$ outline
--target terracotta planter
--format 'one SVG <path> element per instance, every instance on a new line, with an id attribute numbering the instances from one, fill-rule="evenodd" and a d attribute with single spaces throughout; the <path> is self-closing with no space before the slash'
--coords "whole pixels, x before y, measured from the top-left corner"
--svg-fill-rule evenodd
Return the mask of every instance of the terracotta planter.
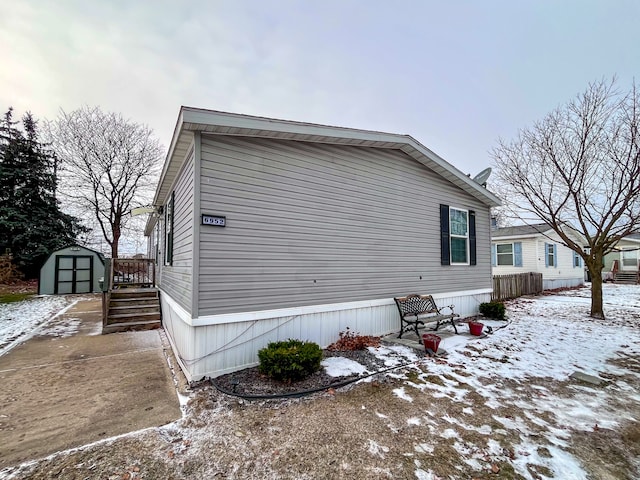
<path id="1" fill-rule="evenodd" d="M 479 322 L 475 322 L 471 321 L 472 322 L 468 322 L 470 333 L 470 334 L 476 336 L 480 336 L 482 333 L 482 329 L 483 331 L 484 324 Z"/>
<path id="2" fill-rule="evenodd" d="M 423 334 L 422 337 L 425 350 L 429 349 L 436 353 L 437 353 L 438 348 L 441 341 L 441 337 L 437 335 L 433 334 Z"/>

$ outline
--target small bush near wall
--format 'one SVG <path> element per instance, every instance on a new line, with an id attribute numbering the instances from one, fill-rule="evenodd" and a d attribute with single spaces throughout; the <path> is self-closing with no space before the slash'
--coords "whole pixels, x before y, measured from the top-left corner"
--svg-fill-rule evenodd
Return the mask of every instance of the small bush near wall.
<path id="1" fill-rule="evenodd" d="M 258 357 L 260 362 L 259 371 L 277 380 L 286 381 L 292 381 L 304 379 L 319 369 L 322 358 L 322 351 L 317 343 L 309 342 L 304 342 L 299 340 L 289 339 L 290 340 L 269 343 L 265 348 L 259 350 Z"/>
<path id="2" fill-rule="evenodd" d="M 348 351 L 363 350 L 368 347 L 379 347 L 381 337 L 377 336 L 369 336 L 361 335 L 357 332 L 353 332 L 348 328 L 344 331 L 339 332 L 339 340 L 328 346 L 326 350 L 333 351 Z"/>
<path id="3" fill-rule="evenodd" d="M 494 302 L 489 302 L 481 303 L 479 307 L 479 312 L 486 317 L 501 320 L 505 320 L 506 308 L 502 302 L 492 301 Z"/>

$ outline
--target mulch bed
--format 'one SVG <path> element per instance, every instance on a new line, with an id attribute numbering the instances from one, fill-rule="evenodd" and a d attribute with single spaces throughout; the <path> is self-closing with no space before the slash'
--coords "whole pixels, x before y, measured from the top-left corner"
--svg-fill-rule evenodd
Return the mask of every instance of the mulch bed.
<path id="1" fill-rule="evenodd" d="M 326 374 L 323 368 L 303 380 L 292 382 L 283 382 L 274 380 L 258 371 L 258 367 L 253 367 L 217 377 L 213 381 L 218 387 L 229 392 L 251 395 L 283 395 L 317 389 L 328 389 L 333 385 L 351 379 L 355 379 L 365 375 L 354 375 L 347 377 L 333 377 Z M 355 361 L 363 365 L 372 373 L 386 368 L 384 362 L 365 349 L 352 351 L 323 351 L 323 358 L 334 357 L 344 357 Z"/>

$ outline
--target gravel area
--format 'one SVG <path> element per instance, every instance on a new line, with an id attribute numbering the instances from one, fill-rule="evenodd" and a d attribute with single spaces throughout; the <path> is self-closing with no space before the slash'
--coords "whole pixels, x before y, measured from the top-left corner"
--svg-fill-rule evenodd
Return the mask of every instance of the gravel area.
<path id="1" fill-rule="evenodd" d="M 212 383 L 225 392 L 234 392 L 241 395 L 257 395 L 262 396 L 295 395 L 295 393 L 326 389 L 349 380 L 361 378 L 370 374 L 387 368 L 383 360 L 378 358 L 367 349 L 352 351 L 323 351 L 323 359 L 331 357 L 343 357 L 358 362 L 366 367 L 367 373 L 357 375 L 334 377 L 327 374 L 324 368 L 302 380 L 294 382 L 285 382 L 274 380 L 259 372 L 258 367 L 249 368 L 229 374 L 217 377 Z"/>

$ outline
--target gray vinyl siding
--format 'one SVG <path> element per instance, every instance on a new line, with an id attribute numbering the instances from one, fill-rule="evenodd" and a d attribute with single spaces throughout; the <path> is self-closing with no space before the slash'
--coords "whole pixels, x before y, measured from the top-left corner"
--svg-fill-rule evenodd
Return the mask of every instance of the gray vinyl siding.
<path id="1" fill-rule="evenodd" d="M 227 227 L 202 226 L 200 232 L 199 315 L 205 315 L 384 298 L 415 292 L 438 293 L 491 287 L 489 212 L 487 206 L 398 150 L 381 149 L 238 137 L 202 136 L 201 209 L 203 214 L 226 215 Z M 477 266 L 440 266 L 440 203 L 476 211 Z"/>
<path id="2" fill-rule="evenodd" d="M 192 274 L 193 260 L 193 218 L 194 164 L 193 149 L 188 158 L 173 188 L 174 194 L 174 215 L 173 260 L 172 265 L 164 265 L 164 257 L 166 249 L 164 234 L 164 225 L 161 232 L 163 248 L 159 260 L 161 265 L 160 287 L 182 307 L 191 313 Z"/>

